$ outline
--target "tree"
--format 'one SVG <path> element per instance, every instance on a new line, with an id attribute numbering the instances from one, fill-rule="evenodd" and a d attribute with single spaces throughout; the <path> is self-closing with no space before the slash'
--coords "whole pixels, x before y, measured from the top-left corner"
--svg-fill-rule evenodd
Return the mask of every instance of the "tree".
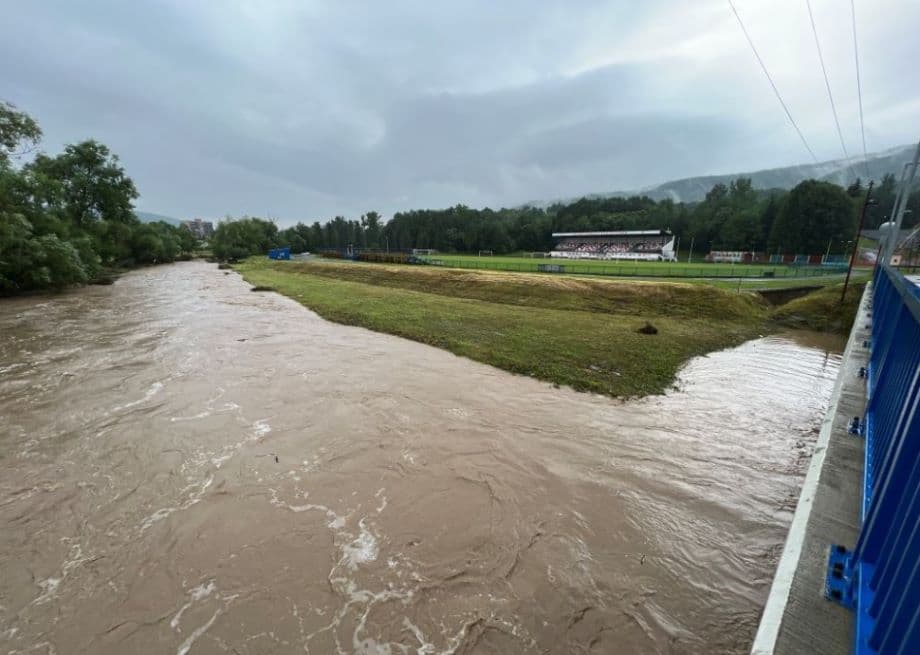
<path id="1" fill-rule="evenodd" d="M 891 217 L 894 209 L 894 203 L 897 190 L 897 178 L 892 174 L 888 173 L 883 176 L 881 181 L 878 186 L 873 189 L 873 197 L 877 202 L 867 210 L 870 212 L 868 223 L 873 227 L 877 227 Z"/>
<path id="2" fill-rule="evenodd" d="M 134 213 L 133 202 L 138 196 L 137 189 L 120 164 L 118 158 L 104 145 L 92 140 L 66 146 L 63 152 L 55 156 L 39 153 L 20 167 L 14 167 L 10 159 L 31 152 L 39 143 L 41 131 L 34 119 L 7 103 L 0 103 L 0 292 L 7 293 L 84 283 L 103 272 L 104 267 L 173 261 L 195 247 L 194 239 L 173 226 L 163 223 L 141 224 Z"/>
<path id="3" fill-rule="evenodd" d="M 61 206 L 67 218 L 78 228 L 88 228 L 95 222 L 103 220 L 113 222 L 136 223 L 133 202 L 139 195 L 133 182 L 125 173 L 116 155 L 112 154 L 106 146 L 92 140 L 66 146 L 63 153 L 55 157 L 40 154 L 28 167 L 36 179 L 44 182 L 45 201 Z"/>
<path id="4" fill-rule="evenodd" d="M 25 113 L 17 110 L 15 106 L 5 101 L 0 101 L 0 166 L 7 165 L 12 157 L 19 156 L 26 154 L 35 148 L 41 140 L 42 132 L 36 121 L 32 117 Z"/>
<path id="5" fill-rule="evenodd" d="M 278 228 L 273 222 L 253 217 L 244 217 L 237 220 L 229 219 L 219 223 L 211 240 L 211 247 L 215 256 L 224 260 L 233 260 L 242 259 L 251 255 L 267 253 L 270 249 L 278 246 Z"/>
<path id="6" fill-rule="evenodd" d="M 768 244 L 773 226 L 779 211 L 780 203 L 781 202 L 778 198 L 781 194 L 771 194 L 767 202 L 762 211 L 760 219 L 761 231 L 759 243 L 764 245 Z"/>
<path id="7" fill-rule="evenodd" d="M 847 187 L 846 191 L 849 196 L 853 198 L 861 198 L 864 192 L 862 184 L 861 178 L 857 177 L 855 181 Z"/>
<path id="8" fill-rule="evenodd" d="M 830 245 L 830 251 L 839 253 L 844 251 L 847 241 L 855 238 L 856 216 L 853 204 L 843 188 L 830 183 L 813 180 L 808 180 L 799 184 L 789 193 L 780 209 L 771 231 L 770 248 L 781 247 L 784 251 L 805 254 L 823 253 Z"/>
<path id="9" fill-rule="evenodd" d="M 365 233 L 365 239 L 368 247 L 373 248 L 380 248 L 381 226 L 380 215 L 375 211 L 370 211 L 361 216 L 361 225 Z"/>

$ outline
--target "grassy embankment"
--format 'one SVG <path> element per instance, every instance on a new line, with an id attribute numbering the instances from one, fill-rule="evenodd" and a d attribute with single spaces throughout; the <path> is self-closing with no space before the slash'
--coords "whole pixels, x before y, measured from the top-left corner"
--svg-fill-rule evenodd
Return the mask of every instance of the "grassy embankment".
<path id="1" fill-rule="evenodd" d="M 454 270 L 438 268 L 321 262 L 302 263 L 286 262 L 273 263 L 259 257 L 234 266 L 253 285 L 273 288 L 305 305 L 328 320 L 393 334 L 432 345 L 501 368 L 577 389 L 617 396 L 638 396 L 663 392 L 672 382 L 679 367 L 691 357 L 738 344 L 763 332 L 769 309 L 754 295 L 727 292 L 710 286 L 660 282 L 619 281 L 530 274 Z M 636 332 L 648 320 L 660 331 L 656 336 Z"/>
<path id="2" fill-rule="evenodd" d="M 803 297 L 792 300 L 776 308 L 772 313 L 773 322 L 787 327 L 843 334 L 849 333 L 866 283 L 864 278 L 855 283 L 851 282 L 844 303 L 840 303 L 842 288 L 841 284 L 817 290 Z"/>
<path id="3" fill-rule="evenodd" d="M 320 261 L 306 263 L 276 262 L 255 258 L 234 266 L 252 285 L 275 290 L 300 302 L 328 320 L 384 332 L 426 343 L 500 368 L 582 390 L 627 397 L 663 392 L 672 382 L 679 367 L 691 357 L 731 346 L 777 328 L 790 327 L 844 333 L 849 330 L 864 284 L 853 284 L 843 307 L 839 306 L 840 283 L 825 288 L 771 310 L 756 294 L 727 291 L 711 285 L 616 280 L 549 275 Z M 658 335 L 643 335 L 636 331 L 648 320 L 658 328 Z"/>

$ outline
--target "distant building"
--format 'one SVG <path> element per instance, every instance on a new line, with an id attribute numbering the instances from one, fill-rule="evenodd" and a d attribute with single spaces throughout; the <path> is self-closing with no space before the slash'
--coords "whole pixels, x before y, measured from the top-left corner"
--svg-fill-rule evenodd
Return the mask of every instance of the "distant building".
<path id="1" fill-rule="evenodd" d="M 213 222 L 209 221 L 205 221 L 201 219 L 181 221 L 181 226 L 187 229 L 199 240 L 206 240 L 213 236 L 214 232 Z"/>

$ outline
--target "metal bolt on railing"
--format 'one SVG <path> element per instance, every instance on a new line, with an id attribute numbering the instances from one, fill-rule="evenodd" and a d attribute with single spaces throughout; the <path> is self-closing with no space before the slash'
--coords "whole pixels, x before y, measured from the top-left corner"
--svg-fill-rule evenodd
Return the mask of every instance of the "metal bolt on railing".
<path id="1" fill-rule="evenodd" d="M 828 562 L 828 573 L 825 580 L 825 597 L 838 603 L 852 610 L 855 606 L 854 589 L 854 572 L 852 568 L 852 553 L 842 545 L 832 545 L 830 551 Z"/>
<path id="2" fill-rule="evenodd" d="M 861 424 L 860 417 L 857 416 L 852 419 L 848 429 L 848 432 L 855 435 L 860 434 Z"/>

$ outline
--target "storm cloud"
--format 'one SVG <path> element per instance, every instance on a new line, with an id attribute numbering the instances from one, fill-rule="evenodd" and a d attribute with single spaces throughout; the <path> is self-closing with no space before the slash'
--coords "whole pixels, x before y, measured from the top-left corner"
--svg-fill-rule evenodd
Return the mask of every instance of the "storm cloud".
<path id="1" fill-rule="evenodd" d="M 6 3 L 0 53 L 0 96 L 34 115 L 45 129 L 45 150 L 92 136 L 117 151 L 141 192 L 139 208 L 180 217 L 252 214 L 277 218 L 281 224 L 363 213 L 457 204 L 503 206 L 655 184 L 672 178 L 757 169 L 806 162 L 810 158 L 785 118 L 724 0 L 626 2 L 552 1 L 389 2 L 249 1 L 238 2 L 40 0 Z M 909 0 L 857 1 L 867 140 L 870 152 L 915 141 L 920 124 L 920 82 L 911 31 L 920 21 L 920 5 Z M 736 4 L 802 131 L 821 160 L 841 157 L 803 0 L 737 0 Z M 815 0 L 816 21 L 849 153 L 861 154 L 849 5 L 832 0 Z"/>

